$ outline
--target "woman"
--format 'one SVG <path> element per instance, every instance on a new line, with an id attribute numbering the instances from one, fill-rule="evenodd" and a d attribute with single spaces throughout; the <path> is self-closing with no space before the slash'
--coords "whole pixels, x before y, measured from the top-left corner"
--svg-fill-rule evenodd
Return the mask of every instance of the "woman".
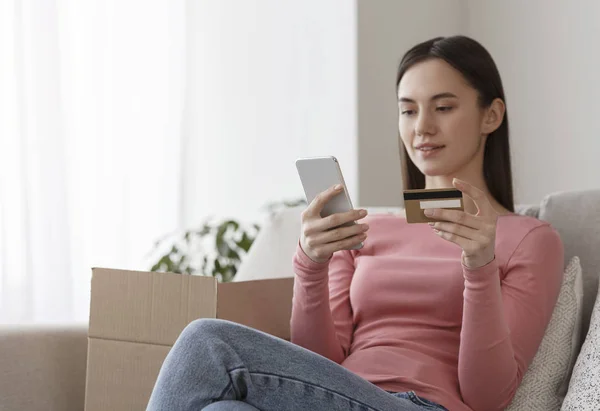
<path id="1" fill-rule="evenodd" d="M 402 215 L 371 216 L 367 224 L 331 229 L 347 221 L 364 219 L 364 209 L 322 218 L 319 210 L 340 191 L 332 188 L 318 196 L 302 214 L 302 233 L 294 262 L 296 276 L 291 323 L 292 344 L 235 323 L 216 320 L 197 320 L 185 329 L 165 361 L 150 402 L 149 410 L 409 410 L 494 411 L 508 406 L 539 345 L 557 299 L 563 272 L 563 245 L 551 226 L 538 220 L 514 214 L 509 151 L 508 126 L 503 89 L 497 68 L 488 52 L 477 41 L 461 36 L 434 39 L 417 45 L 402 58 L 397 79 L 400 133 L 406 189 L 455 187 L 464 193 L 465 210 L 432 210 L 433 224 L 408 224 Z M 349 250 L 362 240 L 366 243 L 360 251 Z"/>

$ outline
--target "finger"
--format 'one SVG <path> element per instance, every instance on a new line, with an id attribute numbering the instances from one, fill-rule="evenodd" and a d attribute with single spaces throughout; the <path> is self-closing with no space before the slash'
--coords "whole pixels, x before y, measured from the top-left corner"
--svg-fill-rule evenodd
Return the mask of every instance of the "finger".
<path id="1" fill-rule="evenodd" d="M 446 240 L 454 243 L 460 246 L 463 250 L 468 249 L 474 246 L 474 241 L 454 233 L 434 229 L 434 233 L 440 237 Z"/>
<path id="2" fill-rule="evenodd" d="M 328 202 L 336 196 L 343 192 L 343 185 L 335 185 L 320 193 L 314 198 L 307 208 L 308 215 L 314 217 L 319 216 L 325 205 Z"/>
<path id="3" fill-rule="evenodd" d="M 323 253 L 326 255 L 342 250 L 348 250 L 354 247 L 364 241 L 368 236 L 364 233 L 360 234 L 354 236 L 334 243 L 330 243 L 322 246 L 323 248 Z"/>
<path id="4" fill-rule="evenodd" d="M 474 229 L 466 226 L 453 223 L 449 222 L 437 222 L 435 223 L 430 223 L 431 227 L 435 230 L 441 231 L 454 234 L 475 241 L 481 241 L 485 240 L 484 234 L 479 230 Z"/>
<path id="5" fill-rule="evenodd" d="M 338 213 L 336 213 L 324 218 L 318 218 L 308 222 L 306 226 L 305 235 L 309 235 L 323 232 L 350 222 L 357 221 L 367 216 L 367 210 L 361 209 Z"/>
<path id="6" fill-rule="evenodd" d="M 359 234 L 366 232 L 369 228 L 368 224 L 354 224 L 347 227 L 340 227 L 327 231 L 320 233 L 314 235 L 314 244 L 318 245 L 336 242 L 353 236 Z"/>
<path id="7" fill-rule="evenodd" d="M 480 189 L 464 181 L 454 178 L 453 183 L 454 187 L 461 191 L 471 199 L 474 203 L 479 211 L 478 215 L 488 215 L 494 212 L 494 210 L 489 200 L 487 195 Z"/>
<path id="8" fill-rule="evenodd" d="M 475 216 L 460 210 L 438 209 L 430 209 L 425 211 L 425 215 L 436 220 L 447 221 L 451 222 L 475 229 L 481 229 L 483 226 L 483 221 L 479 218 Z"/>
<path id="9" fill-rule="evenodd" d="M 363 209 L 353 210 L 346 212 L 333 214 L 318 221 L 315 224 L 320 231 L 325 231 L 339 226 L 345 224 L 363 219 L 367 215 L 367 211 Z"/>

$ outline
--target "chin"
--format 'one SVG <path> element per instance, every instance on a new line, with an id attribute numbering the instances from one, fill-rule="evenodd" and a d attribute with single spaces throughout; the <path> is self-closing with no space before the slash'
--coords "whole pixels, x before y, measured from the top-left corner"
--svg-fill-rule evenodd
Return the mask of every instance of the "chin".
<path id="1" fill-rule="evenodd" d="M 430 164 L 418 164 L 417 167 L 425 176 L 432 177 L 443 176 L 451 174 L 452 171 L 450 167 L 442 165 Z"/>

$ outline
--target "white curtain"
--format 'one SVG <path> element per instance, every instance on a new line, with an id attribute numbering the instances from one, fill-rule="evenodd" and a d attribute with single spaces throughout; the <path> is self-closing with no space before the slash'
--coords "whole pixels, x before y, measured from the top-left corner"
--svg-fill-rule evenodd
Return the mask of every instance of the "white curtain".
<path id="1" fill-rule="evenodd" d="M 0 323 L 51 322 L 86 322 L 88 317 L 91 268 L 97 266 L 148 270 L 147 255 L 157 237 L 178 228 L 181 215 L 181 127 L 184 102 L 185 62 L 185 0 L 156 1 L 142 0 L 0 0 Z"/>

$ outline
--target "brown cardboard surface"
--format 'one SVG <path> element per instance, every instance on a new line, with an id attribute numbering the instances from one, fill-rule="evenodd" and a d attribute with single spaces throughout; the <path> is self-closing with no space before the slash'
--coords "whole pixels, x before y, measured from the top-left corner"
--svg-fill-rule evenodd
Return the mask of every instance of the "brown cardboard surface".
<path id="1" fill-rule="evenodd" d="M 291 304 L 293 293 L 293 283 L 289 277 L 278 279 L 260 280 L 232 283 L 218 283 L 217 318 L 225 319 L 249 326 L 290 341 Z"/>
<path id="2" fill-rule="evenodd" d="M 180 275 L 168 273 L 144 272 L 95 268 L 92 272 L 92 287 L 90 311 L 90 325 L 89 334 L 90 338 L 100 338 L 136 342 L 154 343 L 165 345 L 172 345 L 183 328 L 195 318 L 216 318 L 216 291 L 217 281 L 211 277 Z"/>
<path id="3" fill-rule="evenodd" d="M 92 278 L 85 411 L 123 410 L 132 411 L 145 409 L 161 365 L 173 344 L 186 325 L 197 318 L 220 318 L 240 323 L 288 340 L 290 336 L 289 324 L 291 313 L 293 286 L 293 278 L 272 279 L 220 284 L 212 277 L 193 276 L 177 274 L 94 268 Z"/>
<path id="4" fill-rule="evenodd" d="M 124 411 L 145 410 L 161 366 L 170 349 L 168 346 L 97 339 L 89 339 L 89 346 L 88 365 L 93 367 L 87 376 L 85 410 Z"/>

